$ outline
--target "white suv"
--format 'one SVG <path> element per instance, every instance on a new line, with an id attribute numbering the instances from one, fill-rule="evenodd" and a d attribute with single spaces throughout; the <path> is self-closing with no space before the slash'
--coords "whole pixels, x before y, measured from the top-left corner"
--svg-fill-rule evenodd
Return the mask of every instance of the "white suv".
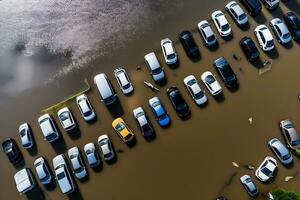
<path id="1" fill-rule="evenodd" d="M 267 27 L 268 26 L 262 25 L 260 25 L 256 27 L 254 31 L 255 34 L 259 43 L 260 47 L 263 51 L 272 51 L 270 50 L 274 49 L 274 41 L 273 37 L 271 33 Z"/>

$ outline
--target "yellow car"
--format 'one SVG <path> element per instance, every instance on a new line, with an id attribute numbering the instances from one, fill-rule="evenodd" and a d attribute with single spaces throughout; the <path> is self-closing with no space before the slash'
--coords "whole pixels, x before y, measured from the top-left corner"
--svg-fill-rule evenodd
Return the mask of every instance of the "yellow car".
<path id="1" fill-rule="evenodd" d="M 116 119 L 112 122 L 112 126 L 124 142 L 127 143 L 133 140 L 134 139 L 134 135 L 127 125 L 126 124 L 122 118 L 118 118 Z"/>

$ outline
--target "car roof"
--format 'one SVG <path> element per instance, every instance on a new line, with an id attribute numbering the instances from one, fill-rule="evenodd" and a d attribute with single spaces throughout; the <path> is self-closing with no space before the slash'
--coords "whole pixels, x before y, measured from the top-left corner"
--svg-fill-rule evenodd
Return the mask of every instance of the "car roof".
<path id="1" fill-rule="evenodd" d="M 273 147 L 275 148 L 280 152 L 281 156 L 283 156 L 289 154 L 289 151 L 287 149 L 278 139 L 275 138 L 270 141 Z"/>
<path id="2" fill-rule="evenodd" d="M 232 2 L 230 6 L 230 9 L 231 7 L 238 16 L 239 16 L 244 13 L 244 12 L 240 6 L 238 6 L 240 5 L 235 2 Z"/>
<path id="3" fill-rule="evenodd" d="M 267 27 L 268 26 L 262 25 L 260 25 L 259 31 L 261 31 L 264 36 L 266 40 L 270 40 L 274 38 L 273 37 L 270 31 Z M 264 30 L 261 30 L 262 29 Z"/>
<path id="4" fill-rule="evenodd" d="M 83 100 L 82 100 L 78 103 L 83 113 L 87 113 L 86 112 L 91 110 L 91 109 L 88 104 L 87 101 L 87 99 Z"/>
<path id="5" fill-rule="evenodd" d="M 103 73 L 99 74 L 94 77 L 94 81 L 97 86 L 98 89 L 103 99 L 109 98 L 112 94 L 113 96 L 112 90 L 111 90 L 107 76 Z"/>
<path id="6" fill-rule="evenodd" d="M 167 55 L 173 54 L 174 52 L 174 50 L 171 42 L 166 42 L 165 44 L 164 42 L 165 51 Z"/>
<path id="7" fill-rule="evenodd" d="M 44 135 L 47 136 L 51 134 L 55 131 L 52 126 L 55 126 L 50 119 L 49 117 L 47 120 L 48 121 L 42 121 L 44 122 L 40 123 L 40 126 Z"/>
<path id="8" fill-rule="evenodd" d="M 16 173 L 15 172 L 14 178 L 16 185 L 17 189 L 19 192 L 23 192 L 25 191 L 32 186 L 32 184 L 30 180 L 31 172 L 26 168 L 25 168 L 21 170 Z"/>
<path id="9" fill-rule="evenodd" d="M 289 32 L 285 24 L 284 24 L 280 19 L 281 23 L 278 23 L 274 25 L 277 26 L 280 30 L 282 33 L 283 34 L 289 33 Z"/>
<path id="10" fill-rule="evenodd" d="M 118 77 L 122 86 L 126 85 L 130 82 L 129 81 L 125 73 L 125 71 L 119 71 L 117 74 Z"/>
<path id="11" fill-rule="evenodd" d="M 67 172 L 66 172 L 64 167 L 62 167 L 57 170 L 56 171 L 56 175 L 61 174 L 59 173 L 64 173 L 65 177 L 63 179 L 59 179 L 58 181 L 60 188 L 63 193 L 65 193 L 71 190 L 72 188 L 72 186 L 68 178 L 66 177 L 68 176 Z"/>
<path id="12" fill-rule="evenodd" d="M 148 63 L 151 70 L 154 70 L 161 67 L 157 58 L 154 52 L 152 52 L 150 53 L 146 55 L 145 54 L 145 59 Z"/>

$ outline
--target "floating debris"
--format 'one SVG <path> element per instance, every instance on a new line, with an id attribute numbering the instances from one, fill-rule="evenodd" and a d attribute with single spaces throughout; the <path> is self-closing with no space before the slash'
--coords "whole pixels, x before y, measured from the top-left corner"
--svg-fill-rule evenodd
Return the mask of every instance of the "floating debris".
<path id="1" fill-rule="evenodd" d="M 244 72 L 243 71 L 242 67 L 240 67 L 238 68 L 240 72 Z"/>
<path id="2" fill-rule="evenodd" d="M 159 89 L 149 82 L 145 81 L 144 80 L 144 84 L 151 89 L 155 91 L 159 91 Z"/>
<path id="3" fill-rule="evenodd" d="M 232 165 L 237 168 L 240 166 L 235 162 L 232 162 Z"/>
<path id="4" fill-rule="evenodd" d="M 272 59 L 267 59 L 269 60 L 265 60 L 263 63 L 264 68 L 263 66 L 263 68 L 259 69 L 259 75 L 261 75 L 271 70 L 272 66 Z"/>
<path id="5" fill-rule="evenodd" d="M 119 153 L 123 153 L 124 151 L 121 149 L 117 149 L 118 154 Z"/>
<path id="6" fill-rule="evenodd" d="M 252 165 L 248 164 L 246 167 L 248 168 L 246 169 L 253 170 L 254 170 L 255 167 Z"/>
<path id="7" fill-rule="evenodd" d="M 286 182 L 287 182 L 294 178 L 294 176 L 286 176 L 284 180 Z"/>
<path id="8" fill-rule="evenodd" d="M 141 70 L 141 66 L 138 65 L 136 68 L 136 70 Z"/>
<path id="9" fill-rule="evenodd" d="M 216 199 L 218 200 L 227 200 L 227 198 L 223 196 L 221 196 Z"/>
<path id="10" fill-rule="evenodd" d="M 235 60 L 240 61 L 241 59 L 241 57 L 238 57 L 234 52 L 232 56 Z"/>
<path id="11" fill-rule="evenodd" d="M 253 123 L 253 119 L 254 118 L 250 117 L 248 119 L 250 125 L 254 124 Z"/>

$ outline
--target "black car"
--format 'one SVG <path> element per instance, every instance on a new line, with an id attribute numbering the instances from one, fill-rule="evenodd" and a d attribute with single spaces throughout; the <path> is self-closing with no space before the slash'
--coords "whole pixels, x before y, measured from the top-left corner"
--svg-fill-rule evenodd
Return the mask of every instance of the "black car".
<path id="1" fill-rule="evenodd" d="M 231 67 L 227 61 L 224 57 L 220 57 L 214 61 L 214 64 L 215 68 L 221 77 L 226 86 L 226 87 L 230 88 L 234 88 L 236 87 L 238 83 L 237 78 Z"/>
<path id="2" fill-rule="evenodd" d="M 11 163 L 16 164 L 20 162 L 23 158 L 23 156 L 19 149 L 17 144 L 14 139 L 8 138 L 2 143 L 2 147 L 4 152 L 8 158 Z"/>
<path id="3" fill-rule="evenodd" d="M 167 94 L 171 102 L 179 117 L 188 117 L 186 116 L 190 115 L 190 110 L 188 105 L 184 99 L 183 98 L 180 92 L 177 87 L 173 86 L 168 89 L 167 90 Z"/>
<path id="4" fill-rule="evenodd" d="M 183 31 L 179 36 L 179 39 L 183 46 L 186 53 L 190 58 L 194 58 L 198 56 L 199 56 L 199 50 L 197 45 L 194 40 L 192 35 L 191 32 L 187 31 Z"/>
<path id="5" fill-rule="evenodd" d="M 240 0 L 240 1 L 246 8 L 249 12 L 250 15 L 252 16 L 256 16 L 261 12 L 262 6 L 259 0 Z"/>
<path id="6" fill-rule="evenodd" d="M 299 41 L 300 39 L 300 20 L 296 15 L 296 14 L 292 12 L 289 12 L 285 14 L 284 17 L 283 17 L 286 24 L 294 40 Z"/>
<path id="7" fill-rule="evenodd" d="M 248 60 L 248 61 L 252 62 L 258 59 L 260 54 L 253 40 L 249 37 L 245 37 L 241 39 L 239 45 L 240 43 L 240 45 Z"/>

